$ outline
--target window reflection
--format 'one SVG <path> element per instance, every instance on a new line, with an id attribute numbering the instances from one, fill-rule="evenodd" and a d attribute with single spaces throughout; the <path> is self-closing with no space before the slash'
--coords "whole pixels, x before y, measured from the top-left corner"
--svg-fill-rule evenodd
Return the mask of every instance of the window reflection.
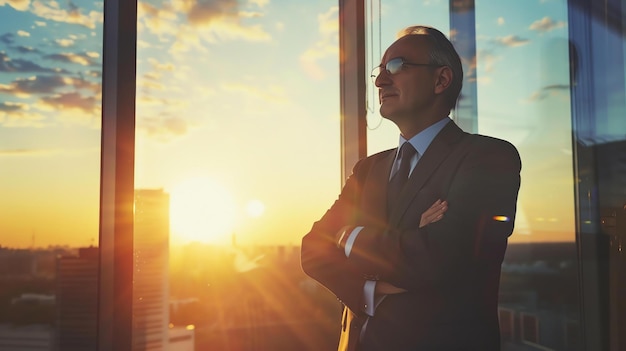
<path id="1" fill-rule="evenodd" d="M 502 269 L 499 303 L 499 311 L 503 350 L 521 350 L 543 348 L 554 350 L 573 350 L 582 348 L 581 339 L 575 219 L 572 135 L 572 114 L 570 109 L 568 15 L 566 1 L 558 1 L 516 4 L 493 1 L 481 2 L 468 1 L 415 3 L 408 10 L 405 2 L 368 0 L 369 16 L 368 57 L 378 61 L 384 49 L 394 40 L 396 31 L 407 25 L 424 24 L 444 29 L 448 28 L 464 64 L 465 79 L 459 109 L 451 115 L 466 131 L 495 136 L 512 142 L 518 149 L 522 158 L 522 184 L 519 197 L 515 231 L 511 237 Z M 368 93 L 368 155 L 396 146 L 398 131 L 390 122 L 380 119 L 375 91 L 370 87 Z M 469 32 L 475 30 L 475 38 Z"/>

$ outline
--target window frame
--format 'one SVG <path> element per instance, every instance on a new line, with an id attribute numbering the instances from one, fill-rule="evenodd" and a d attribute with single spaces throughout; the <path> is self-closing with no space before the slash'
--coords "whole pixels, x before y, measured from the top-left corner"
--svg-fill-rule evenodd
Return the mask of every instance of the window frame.
<path id="1" fill-rule="evenodd" d="M 100 255 L 98 301 L 98 351 L 132 350 L 132 317 L 134 186 L 135 120 L 136 74 L 137 1 L 105 0 L 104 5 L 102 91 L 101 168 L 99 241 Z"/>

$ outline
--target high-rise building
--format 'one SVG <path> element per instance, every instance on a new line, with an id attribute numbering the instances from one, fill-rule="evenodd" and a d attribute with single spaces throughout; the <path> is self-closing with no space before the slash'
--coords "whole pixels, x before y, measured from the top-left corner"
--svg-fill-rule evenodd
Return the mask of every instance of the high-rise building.
<path id="1" fill-rule="evenodd" d="M 133 351 L 166 351 L 168 346 L 169 307 L 169 195 L 161 189 L 142 189 L 135 192 L 134 250 L 135 254 L 134 265 L 133 302 Z"/>
<path id="2" fill-rule="evenodd" d="M 169 322 L 169 195 L 162 190 L 141 189 L 135 192 L 134 248 L 133 307 L 133 351 L 167 351 L 170 338 Z M 64 256 L 59 258 L 57 264 L 57 337 L 55 350 L 70 351 L 76 350 L 87 351 L 97 351 L 98 268 L 99 262 L 99 250 L 95 247 L 79 249 L 79 256 Z M 194 342 L 186 336 L 185 343 Z M 178 346 L 181 341 L 174 337 Z"/>
<path id="3" fill-rule="evenodd" d="M 97 351 L 98 276 L 99 254 L 98 248 L 93 247 L 79 249 L 79 256 L 63 256 L 57 259 L 57 269 L 56 299 L 57 309 L 57 338 L 55 350 L 70 351 Z"/>

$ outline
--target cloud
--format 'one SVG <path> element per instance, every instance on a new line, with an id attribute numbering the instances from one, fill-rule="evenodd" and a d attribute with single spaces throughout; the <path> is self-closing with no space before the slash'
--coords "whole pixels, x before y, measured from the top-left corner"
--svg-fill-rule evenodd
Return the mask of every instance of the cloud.
<path id="1" fill-rule="evenodd" d="M 260 12 L 254 11 L 240 11 L 238 15 L 242 18 L 259 18 L 264 16 L 264 14 Z"/>
<path id="2" fill-rule="evenodd" d="M 482 85 L 487 85 L 492 83 L 498 77 L 492 75 L 497 66 L 502 60 L 502 56 L 496 54 L 503 49 L 497 47 L 495 48 L 485 48 L 478 50 L 475 56 L 470 60 L 466 60 L 462 58 L 464 65 L 468 65 L 466 76 L 470 79 L 475 80 Z M 481 38 L 478 40 L 490 40 L 485 38 Z"/>
<path id="3" fill-rule="evenodd" d="M 161 117 L 145 117 L 141 118 L 141 123 L 137 124 L 138 128 L 144 132 L 149 136 L 162 141 L 168 141 L 172 139 L 172 137 L 178 136 L 186 134 L 189 126 L 185 119 L 178 117 L 163 116 Z"/>
<path id="4" fill-rule="evenodd" d="M 532 93 L 527 100 L 529 102 L 534 102 L 538 101 L 543 100 L 551 96 L 556 96 L 561 94 L 564 92 L 568 95 L 570 87 L 568 84 L 555 84 L 553 85 L 549 85 L 544 87 L 539 90 Z"/>
<path id="5" fill-rule="evenodd" d="M 495 55 L 491 51 L 487 50 L 479 50 L 477 53 L 478 59 L 476 60 L 480 63 L 482 67 L 483 65 L 484 73 L 492 73 L 496 62 L 500 61 L 501 58 Z"/>
<path id="6" fill-rule="evenodd" d="M 266 42 L 271 40 L 271 35 L 263 29 L 261 25 L 242 26 L 237 20 L 228 18 L 221 21 L 215 22 L 210 26 L 210 31 L 205 32 L 206 34 L 202 38 L 208 41 L 213 42 L 231 40 L 236 40 L 240 39 L 252 42 Z"/>
<path id="7" fill-rule="evenodd" d="M 81 25 L 91 29 L 95 29 L 97 23 L 102 23 L 103 19 L 103 12 L 91 11 L 84 15 L 77 6 L 71 2 L 69 2 L 69 9 L 61 9 L 56 1 L 50 1 L 44 2 L 36 0 L 32 3 L 32 7 L 31 9 L 32 13 L 42 18 L 58 22 Z"/>
<path id="8" fill-rule="evenodd" d="M 467 66 L 467 70 L 465 70 L 464 75 L 467 80 L 471 82 L 472 82 L 476 81 L 477 67 L 477 55 L 475 55 L 470 58 L 467 58 L 461 57 L 462 63 Z"/>
<path id="9" fill-rule="evenodd" d="M 25 78 L 19 78 L 7 85 L 0 84 L 0 93 L 12 94 L 21 97 L 27 97 L 38 94 L 52 94 L 69 87 L 70 88 L 81 90 L 86 90 L 96 94 L 100 93 L 101 88 L 100 84 L 90 82 L 81 78 L 65 77 L 58 75 L 53 76 L 41 75 Z"/>
<path id="10" fill-rule="evenodd" d="M 28 97 L 34 94 L 42 94 L 51 93 L 59 88 L 67 85 L 62 76 L 35 76 L 28 78 L 19 78 L 15 80 L 8 85 L 4 85 L 0 84 L 0 93 L 4 93 L 13 94 L 22 97 Z"/>
<path id="11" fill-rule="evenodd" d="M 28 109 L 28 105 L 23 103 L 5 102 L 0 102 L 0 111 L 3 112 L 13 112 L 22 110 L 26 110 Z"/>
<path id="12" fill-rule="evenodd" d="M 516 35 L 508 35 L 510 36 L 503 37 L 499 37 L 495 39 L 496 43 L 503 46 L 510 47 L 515 47 L 525 45 L 529 43 L 531 41 L 528 39 L 522 38 Z"/>
<path id="13" fill-rule="evenodd" d="M 86 66 L 99 66 L 100 62 L 95 59 L 99 57 L 99 54 L 90 52 L 83 53 L 62 53 L 45 55 L 44 58 L 65 63 L 72 63 L 81 65 Z"/>
<path id="14" fill-rule="evenodd" d="M 30 33 L 22 30 L 18 30 L 17 33 L 18 36 L 23 37 L 30 37 Z"/>
<path id="15" fill-rule="evenodd" d="M 30 103 L 0 102 L 0 126 L 5 127 L 44 127 L 52 122 L 45 122 L 51 111 L 55 113 L 57 121 L 67 123 L 87 125 L 96 128 L 100 125 L 100 95 L 86 96 L 74 91 L 56 94 L 43 97 L 35 103 Z"/>
<path id="16" fill-rule="evenodd" d="M 144 40 L 139 40 L 138 38 L 137 43 L 138 50 L 139 49 L 148 48 L 152 46 L 152 44 Z"/>
<path id="17" fill-rule="evenodd" d="M 269 4 L 269 0 L 249 0 L 248 3 L 252 5 L 255 5 L 261 8 L 264 7 Z"/>
<path id="18" fill-rule="evenodd" d="M 165 6 L 162 8 L 158 8 L 151 4 L 141 1 L 143 2 L 138 2 L 138 18 L 139 30 L 147 29 L 151 33 L 158 35 L 170 35 L 177 32 L 177 18 L 176 11 L 169 6 Z"/>
<path id="19" fill-rule="evenodd" d="M 15 34 L 8 32 L 3 34 L 0 37 L 0 42 L 9 45 L 13 44 L 15 41 Z"/>
<path id="20" fill-rule="evenodd" d="M 265 15 L 257 10 L 244 10 L 239 8 L 239 3 L 235 0 L 224 0 L 202 1 L 192 0 L 183 2 L 182 8 L 185 13 L 191 27 L 210 28 L 203 37 L 211 41 L 241 39 L 251 41 L 268 41 L 272 37 L 259 25 L 246 26 L 241 23 L 241 19 L 250 18 L 259 18 Z M 251 1 L 249 4 L 262 8 L 267 4 L 267 1 Z"/>
<path id="21" fill-rule="evenodd" d="M 173 54 L 179 54 L 186 53 L 193 49 L 194 49 L 201 53 L 207 53 L 208 51 L 200 36 L 198 35 L 198 31 L 188 25 L 181 25 L 178 29 L 173 45 L 169 48 L 169 52 Z"/>
<path id="22" fill-rule="evenodd" d="M 37 53 L 41 52 L 37 49 L 29 46 L 20 46 L 22 45 L 12 48 L 16 51 L 22 54 L 33 53 Z"/>
<path id="23" fill-rule="evenodd" d="M 149 58 L 148 61 L 151 65 L 154 70 L 158 71 L 162 71 L 173 72 L 175 67 L 172 63 L 161 63 L 157 60 L 153 58 Z"/>
<path id="24" fill-rule="evenodd" d="M 140 78 L 137 82 L 138 86 L 139 86 L 145 90 L 165 90 L 165 85 L 161 84 L 160 80 L 161 80 L 163 73 L 167 73 L 174 72 L 175 66 L 171 63 L 161 63 L 154 58 L 148 58 L 148 62 L 152 70 L 150 70 L 142 74 Z"/>
<path id="25" fill-rule="evenodd" d="M 332 6 L 326 13 L 318 14 L 319 31 L 322 35 L 326 37 L 331 36 L 338 36 L 339 26 L 338 18 L 339 8 L 336 6 Z"/>
<path id="26" fill-rule="evenodd" d="M 8 4 L 10 6 L 19 11 L 25 11 L 29 8 L 30 2 L 30 0 L 0 0 L 0 6 L 4 6 Z"/>
<path id="27" fill-rule="evenodd" d="M 502 17 L 498 17 L 497 22 L 498 26 L 499 24 L 500 26 L 505 24 L 505 19 Z"/>
<path id="28" fill-rule="evenodd" d="M 57 68 L 46 68 L 39 65 L 31 61 L 23 59 L 12 59 L 7 56 L 5 52 L 0 52 L 0 73 L 3 72 L 18 73 L 16 72 L 27 73 L 63 73 L 68 71 Z"/>
<path id="29" fill-rule="evenodd" d="M 271 36 L 260 24 L 244 25 L 241 21 L 253 21 L 264 14 L 258 10 L 266 5 L 267 1 L 254 1 L 240 5 L 237 0 L 182 0 L 159 6 L 142 2 L 138 3 L 138 25 L 139 31 L 147 31 L 157 36 L 161 43 L 172 43 L 168 51 L 173 54 L 180 54 L 195 50 L 204 53 L 208 52 L 206 43 L 217 43 L 222 41 L 239 40 L 254 42 L 271 41 Z M 255 6 L 253 9 L 249 8 L 241 9 L 238 6 Z M 149 44 L 138 43 L 139 47 L 145 47 Z"/>
<path id="30" fill-rule="evenodd" d="M 236 18 L 238 13 L 238 4 L 236 0 L 193 0 L 189 1 L 183 1 L 189 23 L 194 26 L 211 24 L 211 22 L 225 18 L 225 17 Z"/>
<path id="31" fill-rule="evenodd" d="M 57 44 L 58 45 L 62 47 L 68 47 L 74 45 L 75 41 L 71 39 L 67 38 L 63 39 L 56 39 L 55 41 Z"/>
<path id="32" fill-rule="evenodd" d="M 102 76 L 102 72 L 99 70 L 89 70 L 85 72 L 86 75 L 90 77 L 97 78 L 101 78 Z"/>
<path id="33" fill-rule="evenodd" d="M 93 93 L 97 95 L 101 93 L 102 89 L 101 81 L 93 82 L 85 79 L 81 76 L 82 77 L 65 77 L 65 82 L 70 86 L 78 90 L 82 90 L 87 91 Z M 98 75 L 99 71 L 88 71 Z"/>
<path id="34" fill-rule="evenodd" d="M 529 27 L 529 29 L 538 31 L 539 32 L 548 32 L 553 30 L 556 29 L 564 27 L 566 23 L 563 21 L 558 21 L 556 22 L 549 17 L 545 17 L 532 23 Z"/>
<path id="35" fill-rule="evenodd" d="M 321 37 L 315 43 L 300 56 L 300 63 L 304 70 L 311 78 L 319 80 L 326 78 L 326 71 L 320 66 L 319 61 L 330 57 L 335 59 L 338 55 L 338 36 L 339 32 L 338 13 L 338 6 L 333 6 L 326 12 L 318 15 L 318 31 Z"/>
<path id="36" fill-rule="evenodd" d="M 4 102 L 0 102 L 0 126 L 5 127 L 43 127 L 45 118 L 41 113 L 30 111 L 29 105 L 24 103 Z M 0 154 L 8 154 L 7 150 L 4 150 L 4 152 L 0 151 Z"/>
<path id="37" fill-rule="evenodd" d="M 165 89 L 165 85 L 157 81 L 158 77 L 151 76 L 150 74 L 145 74 L 141 77 L 145 79 L 139 79 L 137 82 L 137 86 L 143 90 L 147 92 L 150 91 L 164 91 Z"/>
<path id="38" fill-rule="evenodd" d="M 56 110 L 77 109 L 89 113 L 97 113 L 100 109 L 100 100 L 94 96 L 83 96 L 77 92 L 71 92 L 41 98 L 41 102 L 45 105 L 49 106 Z"/>

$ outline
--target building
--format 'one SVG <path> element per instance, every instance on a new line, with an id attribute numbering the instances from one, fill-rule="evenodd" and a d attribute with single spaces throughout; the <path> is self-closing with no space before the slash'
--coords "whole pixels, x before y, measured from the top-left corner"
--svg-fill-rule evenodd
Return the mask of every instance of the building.
<path id="1" fill-rule="evenodd" d="M 55 351 L 97 351 L 98 285 L 99 249 L 94 247 L 79 249 L 78 256 L 61 256 L 57 262 L 57 282 L 56 286 L 57 320 L 56 330 L 58 336 Z"/>
<path id="2" fill-rule="evenodd" d="M 167 350 L 169 323 L 169 281 L 168 277 L 169 267 L 169 195 L 161 190 L 142 189 L 135 192 L 134 254 L 133 313 L 133 327 L 132 342 L 134 351 L 160 351 Z"/>

